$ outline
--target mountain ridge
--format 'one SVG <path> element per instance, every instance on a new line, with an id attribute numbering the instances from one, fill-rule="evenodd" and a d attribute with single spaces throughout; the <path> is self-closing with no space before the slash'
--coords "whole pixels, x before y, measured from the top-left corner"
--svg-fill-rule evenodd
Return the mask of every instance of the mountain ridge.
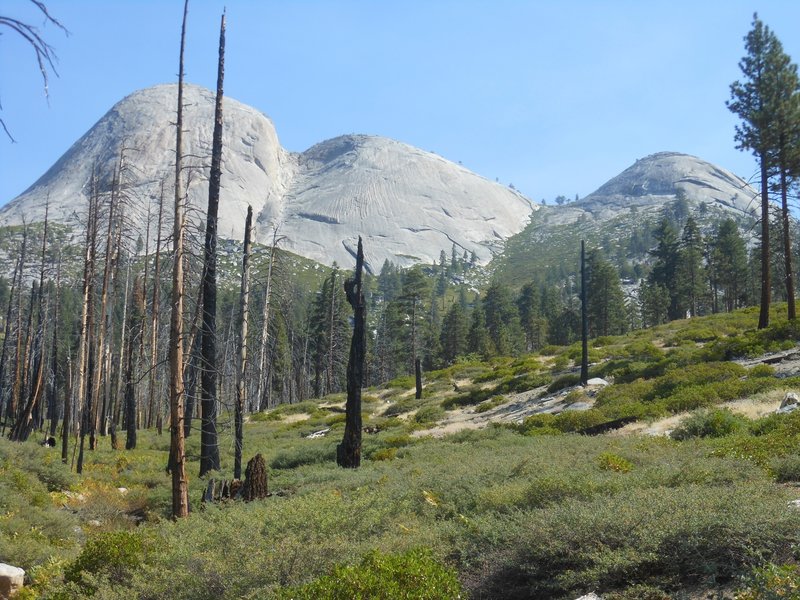
<path id="1" fill-rule="evenodd" d="M 354 265 L 353 248 L 359 234 L 364 237 L 368 266 L 375 271 L 386 259 L 402 265 L 437 260 L 442 250 L 449 251 L 453 243 L 461 251 L 474 252 L 480 262 L 488 262 L 503 241 L 522 229 L 536 205 L 519 193 L 495 183 L 437 155 L 394 140 L 377 136 L 345 135 L 321 142 L 298 154 L 282 148 L 272 121 L 259 111 L 226 96 L 224 105 L 223 166 L 219 230 L 221 238 L 242 239 L 247 204 L 254 206 L 256 242 L 270 243 L 276 227 L 285 249 L 325 264 Z M 148 206 L 158 198 L 162 179 L 171 196 L 171 167 L 174 163 L 174 110 L 177 85 L 167 83 L 134 92 L 117 103 L 27 190 L 0 209 L 0 226 L 43 219 L 45 203 L 50 202 L 50 218 L 58 222 L 79 224 L 90 191 L 93 169 L 101 192 L 109 190 L 121 148 L 130 169 L 124 178 L 126 194 L 132 200 L 128 218 L 143 232 Z M 187 84 L 185 91 L 185 152 L 189 175 L 188 190 L 191 219 L 200 226 L 206 203 L 214 95 L 205 88 Z"/>

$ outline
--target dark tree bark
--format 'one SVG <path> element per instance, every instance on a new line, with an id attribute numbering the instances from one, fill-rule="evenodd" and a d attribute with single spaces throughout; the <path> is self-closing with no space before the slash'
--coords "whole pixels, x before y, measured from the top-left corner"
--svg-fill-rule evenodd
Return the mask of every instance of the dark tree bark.
<path id="1" fill-rule="evenodd" d="M 58 341 L 59 337 L 60 303 L 61 272 L 62 262 L 62 257 L 59 252 L 56 274 L 55 293 L 53 323 L 53 331 L 51 355 L 52 373 L 52 385 L 50 386 L 48 403 L 49 409 L 50 423 L 49 434 L 52 438 L 56 435 L 59 415 L 57 399 L 59 384 L 62 380 L 61 371 L 59 363 Z"/>
<path id="2" fill-rule="evenodd" d="M 0 419 L 4 416 L 4 410 L 6 407 L 6 400 L 8 401 L 8 408 L 5 413 L 5 419 L 8 420 L 11 414 L 10 409 L 11 395 L 6 399 L 6 375 L 8 350 L 8 343 L 11 333 L 11 326 L 16 288 L 20 285 L 22 270 L 22 258 L 21 251 L 17 259 L 12 279 L 12 283 L 7 304 L 4 333 L 2 348 L 0 352 Z M 5 431 L 5 421 L 3 421 L 2 430 L 4 434 Z"/>
<path id="3" fill-rule="evenodd" d="M 268 478 L 265 460 L 261 454 L 258 454 L 248 462 L 245 472 L 245 480 L 242 493 L 243 499 L 248 502 L 253 500 L 262 499 L 268 496 Z"/>
<path id="4" fill-rule="evenodd" d="M 79 390 L 78 411 L 80 444 L 76 469 L 77 473 L 82 473 L 84 453 L 85 438 L 89 428 L 89 417 L 91 413 L 93 400 L 91 383 L 94 367 L 91 347 L 94 331 L 94 281 L 95 273 L 99 202 L 96 177 L 93 172 L 92 181 L 92 193 L 90 201 L 87 249 L 87 260 L 85 270 L 84 295 L 84 305 L 82 317 L 80 366 L 79 367 Z"/>
<path id="5" fill-rule="evenodd" d="M 785 139 L 785 131 L 781 133 L 779 164 L 780 174 L 780 185 L 782 209 L 781 213 L 782 217 L 782 221 L 785 270 L 785 284 L 787 296 L 787 316 L 789 320 L 796 320 L 796 305 L 791 250 L 790 227 L 790 218 L 788 204 L 788 192 L 786 146 Z"/>
<path id="6" fill-rule="evenodd" d="M 415 378 L 415 399 L 422 399 L 422 378 L 421 359 L 417 357 L 414 362 Z"/>
<path id="7" fill-rule="evenodd" d="M 182 181 L 182 147 L 184 56 L 186 25 L 188 10 L 188 0 L 185 0 L 182 24 L 180 48 L 176 130 L 175 190 L 174 201 L 172 299 L 169 346 L 169 388 L 170 408 L 172 496 L 172 515 L 175 519 L 188 516 L 188 482 L 185 465 L 185 442 L 183 428 L 184 409 L 183 378 L 183 298 L 184 294 L 183 279 L 183 245 L 184 229 Z"/>
<path id="8" fill-rule="evenodd" d="M 217 340 L 216 311 L 217 305 L 216 256 L 218 213 L 221 179 L 223 108 L 224 53 L 225 47 L 225 13 L 222 14 L 220 29 L 218 71 L 214 126 L 205 241 L 203 288 L 203 309 L 201 355 L 201 423 L 200 476 L 220 468 L 220 463 L 216 423 L 217 409 Z"/>
<path id="9" fill-rule="evenodd" d="M 143 327 L 145 298 L 144 281 L 140 278 L 134 283 L 133 298 L 128 328 L 128 348 L 125 369 L 125 385 L 124 400 L 127 426 L 126 433 L 126 450 L 135 449 L 137 440 L 137 427 L 136 422 L 137 408 L 135 384 L 135 353 L 136 345 L 143 332 Z"/>
<path id="10" fill-rule="evenodd" d="M 21 267 L 19 285 L 17 286 L 16 309 L 16 342 L 14 370 L 14 375 L 11 393 L 9 398 L 6 418 L 6 422 L 16 417 L 22 387 L 23 367 L 23 327 L 22 292 L 27 243 L 27 236 L 28 232 L 26 227 L 23 231 L 23 237 L 21 246 L 20 261 Z M 5 432 L 5 424 L 2 431 Z"/>
<path id="11" fill-rule="evenodd" d="M 337 465 L 347 468 L 355 468 L 360 467 L 362 426 L 361 411 L 361 389 L 363 384 L 366 343 L 366 305 L 362 288 L 362 274 L 364 257 L 361 237 L 359 237 L 354 279 L 348 279 L 344 285 L 348 303 L 352 306 L 354 313 L 354 325 L 347 368 L 347 393 L 345 431 L 342 442 L 337 446 Z"/>
<path id="12" fill-rule="evenodd" d="M 771 299 L 770 241 L 769 236 L 769 210 L 768 159 L 765 152 L 760 158 L 761 184 L 761 291 L 758 330 L 769 326 L 769 311 Z"/>
<path id="13" fill-rule="evenodd" d="M 156 410 L 155 396 L 156 384 L 155 376 L 157 365 L 158 334 L 160 305 L 160 264 L 161 234 L 163 214 L 163 184 L 161 196 L 160 194 L 154 265 L 151 322 L 150 356 L 148 388 L 148 405 L 147 428 L 153 427 L 153 415 Z"/>
<path id="14" fill-rule="evenodd" d="M 247 362 L 247 342 L 249 311 L 249 267 L 251 247 L 252 217 L 253 213 L 252 207 L 248 205 L 245 227 L 242 266 L 242 275 L 240 296 L 239 327 L 239 356 L 236 391 L 234 479 L 241 479 L 241 467 L 243 443 L 243 418 L 246 394 L 245 377 Z"/>

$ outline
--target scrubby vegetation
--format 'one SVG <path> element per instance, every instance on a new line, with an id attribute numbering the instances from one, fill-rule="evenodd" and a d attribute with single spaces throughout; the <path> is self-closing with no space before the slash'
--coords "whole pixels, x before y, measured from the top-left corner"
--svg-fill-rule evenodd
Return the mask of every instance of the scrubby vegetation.
<path id="1" fill-rule="evenodd" d="M 169 444 L 153 430 L 142 431 L 136 451 L 113 451 L 105 439 L 88 457 L 82 477 L 71 474 L 54 449 L 0 439 L 0 559 L 28 569 L 30 598 L 369 598 L 573 598 L 593 590 L 612 598 L 680 598 L 682 590 L 739 591 L 742 599 L 779 597 L 797 583 L 796 549 L 800 543 L 800 511 L 789 503 L 800 496 L 792 484 L 800 479 L 800 414 L 745 418 L 724 404 L 731 399 L 778 398 L 800 383 L 771 366 L 748 367 L 726 360 L 733 347 L 739 357 L 756 355 L 747 348 L 776 349 L 797 344 L 794 330 L 779 321 L 767 331 L 755 332 L 752 311 L 670 324 L 634 334 L 594 340 L 592 373 L 612 383 L 594 392 L 574 389 L 566 381 L 577 357 L 573 346 L 547 348 L 547 354 L 458 364 L 427 375 L 423 399 L 413 399 L 413 380 L 399 380 L 365 394 L 363 466 L 355 471 L 335 467 L 335 446 L 343 431 L 339 396 L 287 406 L 254 416 L 246 427 L 246 454 L 262 453 L 270 466 L 268 499 L 254 502 L 199 503 L 206 478 L 190 479 L 191 516 L 178 522 L 170 522 L 169 478 L 164 474 Z M 536 414 L 521 421 L 432 439 L 425 431 L 460 410 L 482 415 L 506 407 L 517 391 L 525 391 L 531 403 L 551 392 L 566 405 L 590 405 L 588 409 Z M 626 415 L 649 421 L 684 412 L 668 437 L 572 434 Z M 222 477 L 232 469 L 233 448 L 222 446 Z M 198 456 L 199 435 L 189 436 L 188 456 Z M 704 330 L 724 332 L 710 342 Z M 557 361 L 562 365 L 559 376 L 550 372 Z M 331 428 L 324 437 L 307 436 Z"/>

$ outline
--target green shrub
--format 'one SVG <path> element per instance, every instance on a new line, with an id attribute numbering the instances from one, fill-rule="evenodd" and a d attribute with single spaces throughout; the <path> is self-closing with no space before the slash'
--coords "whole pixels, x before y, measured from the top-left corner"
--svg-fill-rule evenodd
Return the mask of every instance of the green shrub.
<path id="1" fill-rule="evenodd" d="M 768 364 L 760 364 L 751 368 L 749 372 L 749 377 L 771 377 L 775 376 L 775 371 L 774 367 Z"/>
<path id="2" fill-rule="evenodd" d="M 657 587 L 646 584 L 637 584 L 620 591 L 608 593 L 603 596 L 604 600 L 671 600 L 673 597 Z"/>
<path id="3" fill-rule="evenodd" d="M 346 419 L 346 413 L 339 413 L 331 416 L 325 419 L 325 424 L 328 426 L 332 426 L 338 424 L 345 423 Z"/>
<path id="4" fill-rule="evenodd" d="M 407 375 L 398 377 L 386 383 L 384 387 L 388 389 L 391 388 L 409 389 L 414 388 L 416 384 L 414 375 Z"/>
<path id="5" fill-rule="evenodd" d="M 492 396 L 495 392 L 491 388 L 483 389 L 477 387 L 473 387 L 464 393 L 446 399 L 441 402 L 441 406 L 446 410 L 451 410 L 459 407 L 475 405 L 480 403 Z"/>
<path id="6" fill-rule="evenodd" d="M 271 468 L 278 469 L 293 469 L 303 465 L 315 464 L 335 461 L 335 448 L 336 442 L 332 441 L 326 441 L 323 443 L 317 440 L 304 440 L 302 446 L 287 451 L 279 452 L 272 460 L 270 464 Z"/>
<path id="7" fill-rule="evenodd" d="M 747 581 L 747 587 L 736 594 L 736 600 L 795 600 L 800 597 L 800 568 L 796 565 L 784 565 L 780 566 L 770 563 L 765 566 L 754 569 Z"/>
<path id="8" fill-rule="evenodd" d="M 577 385 L 580 383 L 580 374 L 566 374 L 568 375 L 563 375 L 557 378 L 548 386 L 547 391 L 549 393 L 554 393 L 563 389 Z"/>
<path id="9" fill-rule="evenodd" d="M 683 419 L 679 425 L 671 434 L 672 439 L 683 440 L 692 438 L 705 437 L 717 438 L 727 436 L 746 429 L 748 421 L 745 417 L 736 414 L 726 408 L 720 409 L 702 410 L 694 413 Z"/>
<path id="10" fill-rule="evenodd" d="M 135 532 L 123 531 L 115 531 L 100 534 L 89 541 L 75 560 L 65 570 L 64 575 L 66 582 L 83 583 L 83 574 L 100 575 L 105 576 L 112 582 L 122 583 L 129 573 L 137 568 L 143 562 L 145 548 L 142 537 Z M 91 589 L 92 585 L 86 585 Z"/>
<path id="11" fill-rule="evenodd" d="M 764 416 L 751 422 L 748 427 L 751 434 L 757 436 L 765 435 L 778 430 L 784 426 L 786 421 L 783 414 L 772 413 Z"/>
<path id="12" fill-rule="evenodd" d="M 387 447 L 389 448 L 380 448 L 373 452 L 368 456 L 369 460 L 378 461 L 384 461 L 393 460 L 396 456 L 397 452 L 397 448 Z"/>
<path id="13" fill-rule="evenodd" d="M 543 598 L 575 598 L 588 590 L 623 589 L 635 582 L 664 582 L 671 586 L 696 584 L 699 575 L 708 580 L 727 579 L 754 566 L 765 557 L 775 556 L 800 539 L 797 527 L 800 523 L 800 514 L 786 509 L 786 495 L 769 483 L 743 483 L 739 485 L 660 487 L 645 489 L 621 489 L 616 493 L 572 496 L 544 508 L 523 511 L 496 524 L 504 529 L 492 552 L 483 550 L 481 581 L 471 589 L 475 597 Z"/>
<path id="14" fill-rule="evenodd" d="M 777 482 L 800 482 L 800 455 L 794 454 L 776 458 L 770 463 L 771 470 L 774 474 Z"/>
<path id="15" fill-rule="evenodd" d="M 392 403 L 384 412 L 382 416 L 391 417 L 410 412 L 416 409 L 421 405 L 421 401 L 414 398 L 405 398 Z"/>
<path id="16" fill-rule="evenodd" d="M 553 427 L 565 433 L 579 431 L 605 422 L 608 420 L 604 414 L 598 410 L 593 409 L 587 410 L 566 410 L 556 415 L 552 422 Z"/>
<path id="17" fill-rule="evenodd" d="M 603 452 L 598 457 L 598 465 L 601 470 L 622 473 L 629 473 L 633 468 L 633 464 L 626 459 L 612 452 Z"/>
<path id="18" fill-rule="evenodd" d="M 276 421 L 281 420 L 282 414 L 277 412 L 271 411 L 267 411 L 263 412 L 257 412 L 249 414 L 249 421 L 257 423 L 260 422 L 265 422 Z"/>
<path id="19" fill-rule="evenodd" d="M 486 412 L 495 408 L 507 402 L 507 398 L 502 395 L 496 395 L 491 398 L 483 402 L 476 407 L 475 412 L 480 413 Z"/>
<path id="20" fill-rule="evenodd" d="M 399 600 L 412 599 L 439 600 L 460 598 L 462 594 L 461 586 L 454 571 L 434 558 L 430 550 L 419 549 L 400 554 L 369 553 L 358 565 L 335 567 L 332 573 L 307 584 L 279 590 L 274 597 L 285 600 L 351 600 L 357 598 L 378 598 L 386 600 Z"/>
<path id="21" fill-rule="evenodd" d="M 445 416 L 445 409 L 439 405 L 427 405 L 419 409 L 414 416 L 414 422 L 421 424 L 429 424 L 434 423 L 441 419 Z"/>

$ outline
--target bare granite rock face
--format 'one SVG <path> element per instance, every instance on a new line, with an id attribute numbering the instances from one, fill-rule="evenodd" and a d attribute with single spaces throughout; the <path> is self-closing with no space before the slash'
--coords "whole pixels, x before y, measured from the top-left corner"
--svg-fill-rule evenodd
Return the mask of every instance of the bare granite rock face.
<path id="1" fill-rule="evenodd" d="M 695 210 L 703 205 L 709 210 L 719 210 L 730 212 L 739 217 L 755 216 L 759 208 L 758 192 L 744 180 L 727 170 L 694 156 L 675 152 L 658 152 L 639 159 L 632 165 L 587 196 L 563 206 L 548 209 L 545 222 L 552 225 L 572 223 L 589 218 L 595 221 L 607 221 L 627 212 L 636 211 L 640 215 L 659 212 L 678 197 L 682 195 Z"/>
<path id="2" fill-rule="evenodd" d="M 23 569 L 9 565 L 4 563 L 0 563 L 0 600 L 8 600 L 16 596 L 23 586 L 25 573 Z"/>
<path id="3" fill-rule="evenodd" d="M 248 203 L 254 208 L 255 242 L 269 243 L 275 226 L 279 225 L 283 248 L 325 264 L 354 265 L 356 239 L 363 236 L 368 270 L 379 270 L 385 258 L 403 266 L 417 262 L 432 263 L 455 244 L 459 252 L 474 252 L 480 263 L 488 262 L 501 242 L 523 229 L 536 205 L 514 190 L 488 180 L 446 159 L 400 142 L 376 136 L 348 135 L 323 142 L 300 154 L 282 148 L 272 122 L 258 110 L 226 97 L 224 103 L 222 186 L 219 213 L 219 237 L 242 240 Z M 121 178 L 131 205 L 125 216 L 144 234 L 148 203 L 154 216 L 163 180 L 169 208 L 172 195 L 177 84 L 166 84 L 140 90 L 121 100 L 60 158 L 36 183 L 0 210 L 0 226 L 43 221 L 45 204 L 49 196 L 51 220 L 83 228 L 94 169 L 101 192 L 111 188 L 120 149 L 124 149 L 125 165 Z M 184 151 L 188 177 L 189 223 L 205 223 L 215 94 L 199 86 L 187 85 L 184 91 Z"/>
<path id="4" fill-rule="evenodd" d="M 746 213 L 751 213 L 760 207 L 755 200 L 757 193 L 747 182 L 727 170 L 690 155 L 674 152 L 659 152 L 637 160 L 634 164 L 590 194 L 572 205 L 594 212 L 596 218 L 603 218 L 604 213 L 633 207 L 646 208 L 655 205 L 660 207 L 680 194 L 696 203 L 704 202 L 708 205 L 718 205 Z"/>

